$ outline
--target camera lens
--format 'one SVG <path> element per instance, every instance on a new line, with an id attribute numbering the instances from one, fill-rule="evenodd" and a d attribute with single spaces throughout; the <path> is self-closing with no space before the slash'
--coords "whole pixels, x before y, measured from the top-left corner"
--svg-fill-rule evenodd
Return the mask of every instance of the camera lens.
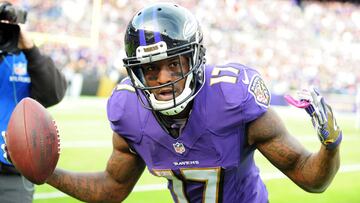
<path id="1" fill-rule="evenodd" d="M 0 23 L 0 48 L 1 52 L 6 52 L 11 53 L 17 50 L 18 50 L 17 44 L 18 44 L 19 33 L 20 29 L 18 25 L 14 24 L 2 23 Z"/>
<path id="2" fill-rule="evenodd" d="M 2 30 L 0 30 L 0 47 L 8 47 L 8 41 L 6 35 L 6 33 Z"/>

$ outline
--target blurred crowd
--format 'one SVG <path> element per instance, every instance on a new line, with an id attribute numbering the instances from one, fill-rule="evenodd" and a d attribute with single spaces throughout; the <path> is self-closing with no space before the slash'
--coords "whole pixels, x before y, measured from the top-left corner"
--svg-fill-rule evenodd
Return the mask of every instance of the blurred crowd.
<path id="1" fill-rule="evenodd" d="M 360 6 L 348 3 L 307 3 L 301 7 L 290 0 L 220 0 L 216 1 L 196 0 L 179 0 L 175 2 L 190 9 L 197 17 L 201 24 L 205 36 L 204 41 L 207 51 L 207 63 L 223 64 L 227 62 L 238 62 L 256 68 L 261 72 L 268 83 L 273 93 L 282 94 L 294 89 L 302 88 L 311 84 L 317 86 L 323 91 L 355 95 L 356 89 L 356 84 L 360 83 L 360 50 Z M 48 53 L 52 55 L 56 62 L 70 78 L 75 73 L 88 75 L 107 76 L 115 81 L 123 78 L 126 74 L 122 65 L 122 59 L 125 54 L 123 50 L 123 38 L 126 25 L 137 10 L 154 1 L 146 0 L 135 1 L 125 0 L 54 0 L 50 1 L 30 0 L 18 0 L 17 2 L 29 11 L 27 25 L 30 31 L 87 38 L 98 35 L 98 43 L 85 45 L 70 43 L 66 41 L 44 43 L 40 47 Z"/>

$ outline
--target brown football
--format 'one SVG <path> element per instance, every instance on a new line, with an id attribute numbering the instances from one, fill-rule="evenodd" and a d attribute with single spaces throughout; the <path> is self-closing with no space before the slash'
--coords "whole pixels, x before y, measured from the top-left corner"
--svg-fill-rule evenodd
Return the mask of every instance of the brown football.
<path id="1" fill-rule="evenodd" d="M 6 141 L 8 152 L 12 162 L 18 171 L 26 177 L 27 179 L 36 184 L 43 184 L 46 180 L 53 172 L 58 162 L 60 149 L 60 142 L 57 128 L 52 117 L 46 109 L 39 103 L 35 100 L 30 98 L 24 98 L 16 106 L 10 118 L 6 134 Z"/>

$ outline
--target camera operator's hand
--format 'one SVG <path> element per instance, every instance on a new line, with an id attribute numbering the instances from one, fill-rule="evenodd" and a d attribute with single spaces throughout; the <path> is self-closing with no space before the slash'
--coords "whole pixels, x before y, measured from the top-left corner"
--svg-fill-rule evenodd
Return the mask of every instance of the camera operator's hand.
<path id="1" fill-rule="evenodd" d="M 22 50 L 26 49 L 30 49 L 34 47 L 34 45 L 33 41 L 29 35 L 24 29 L 24 27 L 23 29 L 21 25 L 20 28 L 20 33 L 18 43 L 18 48 Z"/>

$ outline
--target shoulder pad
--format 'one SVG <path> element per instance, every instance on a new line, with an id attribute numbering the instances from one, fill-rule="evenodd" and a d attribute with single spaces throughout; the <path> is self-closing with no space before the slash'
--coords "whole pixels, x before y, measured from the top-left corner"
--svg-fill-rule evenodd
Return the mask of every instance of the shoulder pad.
<path id="1" fill-rule="evenodd" d="M 119 84 L 115 87 L 115 91 L 117 91 L 126 90 L 131 92 L 135 92 L 135 88 L 129 84 Z"/>

